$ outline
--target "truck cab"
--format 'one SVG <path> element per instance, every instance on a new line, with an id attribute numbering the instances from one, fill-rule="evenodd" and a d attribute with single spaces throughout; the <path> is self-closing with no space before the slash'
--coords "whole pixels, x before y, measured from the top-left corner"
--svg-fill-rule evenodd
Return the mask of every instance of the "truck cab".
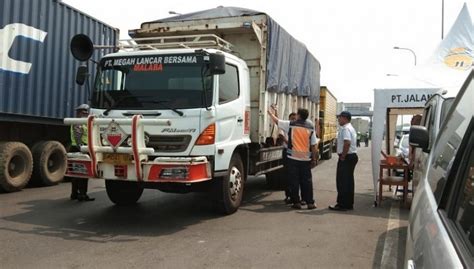
<path id="1" fill-rule="evenodd" d="M 124 51 L 106 55 L 99 63 L 91 97 L 91 115 L 87 121 L 89 132 L 89 145 L 83 146 L 83 150 L 93 154 L 71 154 L 69 160 L 69 175 L 106 179 L 107 192 L 112 201 L 120 204 L 129 198 L 120 197 L 124 189 L 134 189 L 141 193 L 143 187 L 151 187 L 170 192 L 186 192 L 205 186 L 201 184 L 216 178 L 228 178 L 229 189 L 221 191 L 221 195 L 227 195 L 228 200 L 223 207 L 225 212 L 232 212 L 239 206 L 242 197 L 243 185 L 248 170 L 246 144 L 250 143 L 249 132 L 250 128 L 249 107 L 249 70 L 245 62 L 234 55 L 214 49 L 168 49 L 166 50 Z M 71 119 L 70 123 L 85 124 L 85 120 Z M 130 188 L 130 182 L 140 183 L 141 188 Z M 140 160 L 144 165 L 140 168 L 136 160 Z M 139 197 L 139 194 L 125 196 Z"/>

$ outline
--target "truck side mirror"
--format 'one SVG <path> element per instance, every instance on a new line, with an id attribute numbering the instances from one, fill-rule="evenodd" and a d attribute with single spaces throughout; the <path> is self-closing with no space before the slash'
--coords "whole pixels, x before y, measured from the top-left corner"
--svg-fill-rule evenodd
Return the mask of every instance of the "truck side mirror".
<path id="1" fill-rule="evenodd" d="M 225 62 L 225 57 L 223 54 L 219 53 L 212 53 L 211 55 L 210 53 L 209 69 L 211 74 L 214 75 L 218 74 L 216 75 L 224 74 L 226 65 Z"/>
<path id="2" fill-rule="evenodd" d="M 86 35 L 82 34 L 79 34 L 74 36 L 71 40 L 70 45 L 70 49 L 72 54 L 74 58 L 80 61 L 86 61 L 90 59 L 92 55 L 94 50 L 94 47 L 93 43 L 90 38 Z"/>
<path id="3" fill-rule="evenodd" d="M 422 126 L 411 126 L 409 136 L 409 144 L 412 146 L 421 148 L 424 152 L 430 152 L 428 151 L 429 143 L 429 133 L 426 127 Z"/>
<path id="4" fill-rule="evenodd" d="M 86 65 L 82 65 L 78 67 L 76 75 L 76 83 L 79 85 L 84 85 L 85 82 L 89 74 L 88 73 L 88 69 Z"/>

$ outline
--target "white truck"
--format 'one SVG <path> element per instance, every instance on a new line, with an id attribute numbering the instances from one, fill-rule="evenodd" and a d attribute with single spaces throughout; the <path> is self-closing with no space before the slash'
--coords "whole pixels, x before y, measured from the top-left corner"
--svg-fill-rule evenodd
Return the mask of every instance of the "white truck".
<path id="1" fill-rule="evenodd" d="M 234 213 L 241 203 L 244 185 L 248 175 L 260 175 L 281 170 L 283 147 L 277 137 L 278 131 L 267 115 L 267 108 L 276 102 L 281 118 L 300 107 L 308 108 L 311 120 L 316 118 L 318 110 L 320 65 L 304 46 L 293 38 L 266 14 L 246 9 L 221 7 L 142 24 L 140 29 L 128 31 L 133 38 L 118 45 L 119 52 L 106 55 L 98 64 L 95 82 L 92 88 L 91 115 L 86 119 L 65 119 L 66 124 L 88 124 L 88 145 L 82 147 L 80 153 L 68 153 L 68 175 L 106 180 L 107 193 L 112 202 L 119 205 L 136 203 L 145 187 L 170 192 L 211 191 L 219 210 L 226 214 Z M 71 50 L 78 60 L 86 61 L 93 52 L 93 45 L 86 37 L 80 35 L 72 39 Z M 88 75 L 78 69 L 78 81 L 82 83 Z"/>

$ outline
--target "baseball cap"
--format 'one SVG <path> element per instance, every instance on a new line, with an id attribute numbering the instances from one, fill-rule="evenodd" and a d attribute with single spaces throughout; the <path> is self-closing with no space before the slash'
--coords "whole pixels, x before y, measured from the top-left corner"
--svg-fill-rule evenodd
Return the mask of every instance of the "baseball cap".
<path id="1" fill-rule="evenodd" d="M 78 106 L 74 109 L 77 110 L 85 110 L 89 111 L 89 107 L 90 108 L 88 104 L 82 104 Z"/>
<path id="2" fill-rule="evenodd" d="M 339 117 L 344 117 L 350 120 L 352 116 L 350 112 L 348 111 L 343 111 L 338 115 L 336 116 Z"/>

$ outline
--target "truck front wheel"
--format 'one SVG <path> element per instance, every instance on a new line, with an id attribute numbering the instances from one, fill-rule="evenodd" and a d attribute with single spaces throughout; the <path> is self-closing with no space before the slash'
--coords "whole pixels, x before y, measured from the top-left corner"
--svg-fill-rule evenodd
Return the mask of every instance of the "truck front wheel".
<path id="1" fill-rule="evenodd" d="M 243 163 L 240 156 L 238 154 L 234 154 L 231 159 L 228 170 L 227 175 L 221 178 L 216 178 L 214 184 L 214 192 L 215 200 L 217 208 L 221 213 L 226 214 L 231 214 L 237 211 L 241 203 L 244 189 L 245 177 L 245 173 Z"/>
<path id="2" fill-rule="evenodd" d="M 22 143 L 16 142 L 6 142 L 4 143 L 0 143 L 0 187 L 7 192 L 12 192 L 21 190 L 29 182 L 33 169 L 33 160 L 32 155 L 27 146 Z"/>
<path id="3" fill-rule="evenodd" d="M 131 205 L 136 203 L 140 198 L 143 192 L 143 187 L 139 186 L 137 182 L 124 181 L 112 180 L 106 180 L 105 185 L 107 194 L 110 200 L 117 205 Z"/>

